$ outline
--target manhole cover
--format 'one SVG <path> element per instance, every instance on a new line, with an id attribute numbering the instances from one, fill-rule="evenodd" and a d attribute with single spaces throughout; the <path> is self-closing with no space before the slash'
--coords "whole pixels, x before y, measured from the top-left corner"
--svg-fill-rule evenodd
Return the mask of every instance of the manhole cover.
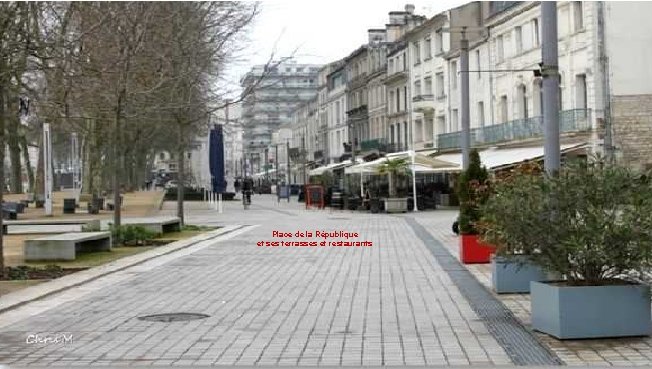
<path id="1" fill-rule="evenodd" d="M 209 317 L 209 315 L 197 313 L 168 313 L 164 314 L 158 314 L 138 317 L 139 320 L 151 321 L 160 322 L 167 322 L 186 321 L 202 319 Z"/>

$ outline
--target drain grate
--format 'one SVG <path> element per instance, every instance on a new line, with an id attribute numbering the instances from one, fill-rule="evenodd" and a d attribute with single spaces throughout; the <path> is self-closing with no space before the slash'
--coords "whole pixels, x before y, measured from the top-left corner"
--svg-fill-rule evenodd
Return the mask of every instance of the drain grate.
<path id="1" fill-rule="evenodd" d="M 420 224 L 414 218 L 406 217 L 405 219 L 416 235 L 430 251 L 477 315 L 484 323 L 488 330 L 509 356 L 515 365 L 537 365 L 546 366 L 561 365 L 562 361 L 557 356 L 538 340 L 536 336 L 522 324 L 504 304 L 490 293 L 451 253 Z"/>
<path id="2" fill-rule="evenodd" d="M 167 322 L 188 321 L 208 318 L 209 315 L 198 313 L 166 313 L 164 314 L 159 314 L 143 316 L 138 317 L 139 320 L 161 322 Z"/>

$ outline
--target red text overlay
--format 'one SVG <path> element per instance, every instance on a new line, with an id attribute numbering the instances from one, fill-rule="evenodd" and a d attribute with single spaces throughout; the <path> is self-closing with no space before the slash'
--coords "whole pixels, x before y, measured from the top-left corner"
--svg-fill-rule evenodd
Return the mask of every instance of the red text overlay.
<path id="1" fill-rule="evenodd" d="M 365 240 L 355 240 L 360 237 L 357 232 L 317 230 L 298 231 L 292 232 L 274 230 L 271 235 L 273 239 L 256 242 L 258 247 L 369 247 L 373 246 L 373 242 Z"/>

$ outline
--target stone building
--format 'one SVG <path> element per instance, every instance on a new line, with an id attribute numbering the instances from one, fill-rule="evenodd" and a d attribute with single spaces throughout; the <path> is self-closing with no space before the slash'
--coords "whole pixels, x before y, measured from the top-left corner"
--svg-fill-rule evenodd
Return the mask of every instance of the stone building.
<path id="1" fill-rule="evenodd" d="M 652 4 L 642 3 L 580 2 L 558 2 L 558 15 L 560 90 L 559 102 L 561 142 L 564 146 L 579 145 L 585 148 L 585 154 L 612 154 L 623 163 L 635 167 L 643 168 L 652 166 L 649 143 L 652 138 L 652 121 L 647 103 L 652 99 L 652 76 L 648 63 L 652 58 L 652 52 L 641 46 L 652 41 L 651 27 L 642 14 L 652 10 Z M 539 2 L 482 3 L 483 25 L 486 30 L 485 38 L 470 47 L 470 70 L 495 71 L 490 73 L 470 73 L 472 143 L 474 147 L 543 146 L 542 108 L 542 80 L 534 74 L 541 61 L 541 10 Z M 460 127 L 452 124 L 446 126 L 444 132 L 436 128 L 438 148 L 443 151 L 459 149 Z M 447 100 L 451 111 L 459 111 L 459 92 Z M 450 70 L 458 62 L 459 52 L 445 55 Z"/>

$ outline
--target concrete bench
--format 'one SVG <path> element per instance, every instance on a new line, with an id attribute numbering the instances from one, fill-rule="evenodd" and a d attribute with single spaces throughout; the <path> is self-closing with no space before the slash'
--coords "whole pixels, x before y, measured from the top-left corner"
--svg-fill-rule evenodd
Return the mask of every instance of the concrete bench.
<path id="1" fill-rule="evenodd" d="M 121 221 L 123 225 L 130 225 L 139 226 L 147 229 L 153 232 L 160 234 L 172 232 L 177 232 L 181 231 L 181 223 L 179 217 L 154 217 L 150 218 L 125 218 Z"/>
<path id="2" fill-rule="evenodd" d="M 67 233 L 39 238 L 25 241 L 24 256 L 26 261 L 47 260 L 75 260 L 77 253 L 84 251 L 111 251 L 111 232 L 84 232 L 82 233 Z"/>
<path id="3" fill-rule="evenodd" d="M 19 202 L 2 202 L 2 207 L 9 210 L 12 210 L 19 214 L 24 212 L 25 205 L 23 203 Z"/>
<path id="4" fill-rule="evenodd" d="M 7 221 L 3 222 L 2 229 L 3 234 L 8 234 L 8 226 L 29 226 L 50 225 L 54 226 L 61 225 L 80 225 L 80 231 L 89 230 L 100 230 L 100 219 L 36 219 L 34 220 L 23 220 Z M 40 233 L 65 233 L 68 231 L 44 231 Z M 34 234 L 38 232 L 30 232 Z"/>
<path id="5" fill-rule="evenodd" d="M 17 212 L 14 210 L 9 209 L 4 207 L 2 207 L 2 214 L 3 220 L 16 220 L 17 218 Z"/>

